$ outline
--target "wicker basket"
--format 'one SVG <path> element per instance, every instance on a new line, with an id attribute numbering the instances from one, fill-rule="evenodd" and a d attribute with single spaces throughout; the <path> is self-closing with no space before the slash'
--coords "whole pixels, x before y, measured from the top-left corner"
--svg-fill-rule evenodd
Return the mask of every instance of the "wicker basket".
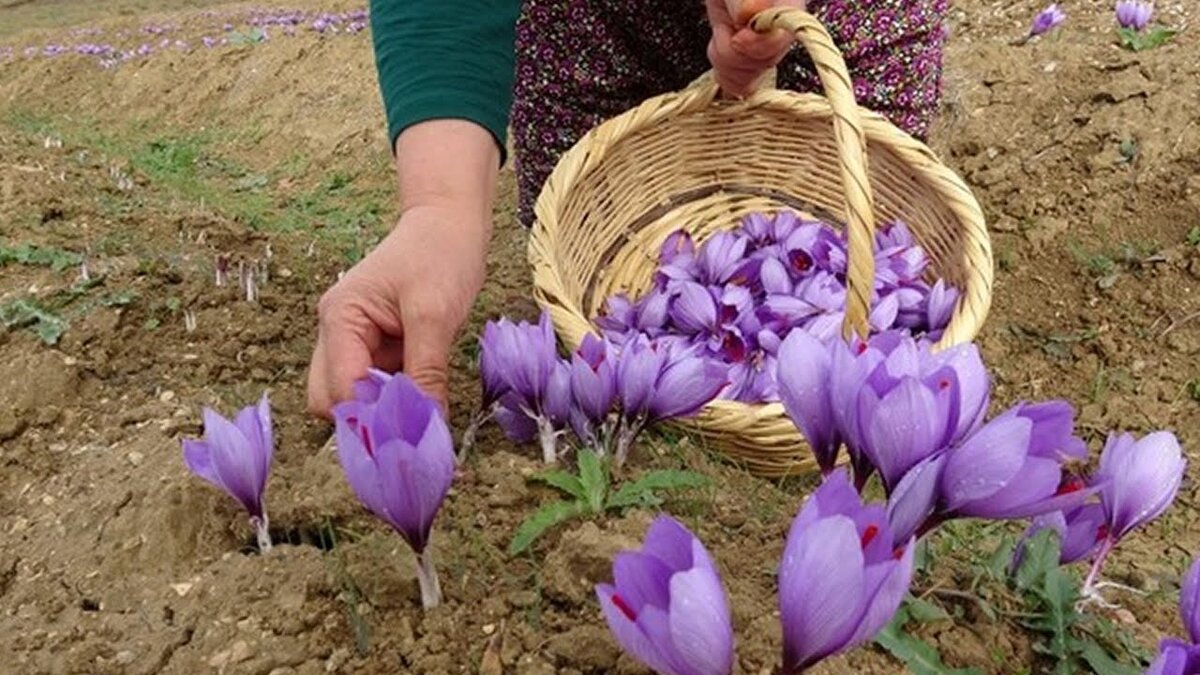
<path id="1" fill-rule="evenodd" d="M 572 348 L 577 347 L 608 296 L 620 290 L 638 296 L 650 287 L 661 243 L 671 232 L 684 227 L 699 241 L 719 230 L 732 228 L 749 212 L 789 208 L 813 214 L 832 224 L 848 228 L 849 262 L 845 333 L 865 333 L 873 275 L 872 241 L 875 218 L 904 220 L 930 256 L 932 272 L 964 291 L 940 347 L 973 339 L 985 318 L 991 299 L 993 261 L 983 215 L 969 188 L 925 146 L 880 116 L 856 105 L 844 60 L 820 22 L 802 10 L 780 8 L 758 14 L 751 25 L 760 32 L 780 28 L 792 31 L 815 63 L 826 96 L 788 92 L 767 86 L 741 101 L 723 99 L 709 74 L 683 91 L 654 98 L 594 128 L 563 156 L 539 195 L 529 249 L 536 301 L 549 312 L 560 337 Z M 810 450 L 780 404 L 753 404 L 715 400 L 694 418 L 678 422 L 698 435 L 709 445 L 762 477 L 806 473 L 816 468 Z"/>

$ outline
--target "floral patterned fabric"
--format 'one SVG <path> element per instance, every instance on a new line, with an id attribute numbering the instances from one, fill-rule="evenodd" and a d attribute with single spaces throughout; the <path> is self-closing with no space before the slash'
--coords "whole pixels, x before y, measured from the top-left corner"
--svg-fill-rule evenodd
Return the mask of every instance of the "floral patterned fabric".
<path id="1" fill-rule="evenodd" d="M 682 88 L 711 68 L 705 52 L 711 34 L 702 0 L 525 0 L 516 30 L 516 80 L 511 120 L 519 188 L 519 220 L 529 226 L 533 221 L 532 205 L 559 157 L 592 127 L 657 95 Z M 822 20 L 843 53 L 852 76 L 858 103 L 887 116 L 893 123 L 918 138 L 926 137 L 940 101 L 942 48 L 945 40 L 944 20 L 950 0 L 809 0 L 808 10 Z M 819 91 L 819 81 L 807 56 L 798 48 L 789 53 L 778 69 L 778 86 L 797 91 Z"/>

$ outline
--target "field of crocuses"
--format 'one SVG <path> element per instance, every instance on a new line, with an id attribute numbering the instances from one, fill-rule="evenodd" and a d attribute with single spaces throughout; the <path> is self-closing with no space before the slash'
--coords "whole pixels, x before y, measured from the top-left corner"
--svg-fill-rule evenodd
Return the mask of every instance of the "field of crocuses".
<path id="1" fill-rule="evenodd" d="M 1192 6 L 1072 0 L 1055 4 L 962 0 L 952 9 L 943 110 L 930 145 L 971 187 L 986 213 L 997 264 L 992 312 L 975 343 L 933 350 L 962 290 L 931 275 L 926 254 L 902 219 L 882 224 L 874 242 L 876 280 L 865 334 L 842 340 L 847 243 L 838 229 L 792 210 L 749 215 L 735 230 L 702 240 L 676 232 L 663 242 L 649 291 L 610 297 L 591 337 L 569 350 L 533 301 L 509 169 L 504 173 L 488 281 L 454 354 L 453 405 L 447 417 L 402 375 L 371 371 L 329 425 L 305 415 L 304 381 L 320 294 L 385 232 L 397 213 L 364 5 L 348 2 L 248 5 L 196 0 L 34 1 L 0 4 L 0 650 L 0 673 L 251 673 L 265 675 L 345 673 L 1177 673 L 1200 673 L 1200 71 Z M 814 475 L 758 479 L 686 430 L 695 411 L 714 399 L 780 402 L 815 451 Z"/>

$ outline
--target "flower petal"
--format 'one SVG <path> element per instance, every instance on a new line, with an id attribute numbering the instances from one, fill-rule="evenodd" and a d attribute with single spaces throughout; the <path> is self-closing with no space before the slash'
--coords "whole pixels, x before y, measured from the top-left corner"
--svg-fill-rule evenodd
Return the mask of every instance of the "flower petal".
<path id="1" fill-rule="evenodd" d="M 934 512 L 939 495 L 938 488 L 945 459 L 944 455 L 937 455 L 918 464 L 905 473 L 888 498 L 887 509 L 888 520 L 894 536 L 898 540 L 903 541 L 916 534 L 922 525 Z"/>
<path id="2" fill-rule="evenodd" d="M 941 488 L 946 510 L 954 511 L 968 502 L 980 500 L 994 494 L 1007 485 L 1024 465 L 1032 426 L 1030 420 L 1008 413 L 993 420 L 969 437 L 959 446 L 949 450 L 942 478 Z"/>
<path id="3" fill-rule="evenodd" d="M 214 411 L 206 408 L 203 413 L 205 434 L 210 450 L 210 459 L 216 474 L 227 491 L 244 506 L 251 516 L 262 517 L 261 497 L 266 476 L 259 476 L 260 457 L 238 427 Z"/>
<path id="4" fill-rule="evenodd" d="M 675 574 L 670 580 L 670 631 L 677 661 L 688 669 L 684 672 L 699 675 L 727 675 L 732 672 L 734 652 L 730 610 L 719 576 L 711 569 L 696 567 L 688 571 Z"/>
<path id="5" fill-rule="evenodd" d="M 797 536 L 789 536 L 779 571 L 779 597 L 784 639 L 784 670 L 790 672 L 806 667 L 839 650 L 853 633 L 865 605 L 864 590 L 863 556 L 854 522 L 845 516 L 835 516 L 815 521 Z"/>
<path id="6" fill-rule="evenodd" d="M 601 584 L 596 587 L 597 596 L 607 623 L 616 640 L 621 647 L 643 665 L 658 673 L 671 673 L 670 664 L 661 652 L 659 648 L 643 630 L 639 623 L 644 613 L 633 620 L 613 601 L 617 591 L 612 585 Z"/>
<path id="7" fill-rule="evenodd" d="M 780 399 L 788 415 L 808 440 L 822 470 L 829 471 L 835 464 L 841 439 L 834 423 L 830 390 L 830 358 L 827 346 L 804 331 L 793 330 L 780 346 L 777 378 Z"/>

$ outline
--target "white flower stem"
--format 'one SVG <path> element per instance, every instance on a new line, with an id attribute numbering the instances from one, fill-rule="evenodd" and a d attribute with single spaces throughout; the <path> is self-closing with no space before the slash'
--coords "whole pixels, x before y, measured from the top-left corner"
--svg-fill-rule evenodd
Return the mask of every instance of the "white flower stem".
<path id="1" fill-rule="evenodd" d="M 614 453 L 614 466 L 619 467 L 623 465 L 627 458 L 631 448 L 636 438 L 644 426 L 644 422 L 640 418 L 631 423 L 624 421 L 619 425 L 616 434 L 616 441 Z"/>
<path id="2" fill-rule="evenodd" d="M 269 531 L 269 521 L 267 515 L 264 510 L 262 517 L 251 517 L 250 522 L 255 528 L 259 550 L 263 554 L 269 553 L 273 546 Z"/>
<path id="3" fill-rule="evenodd" d="M 417 573 L 422 599 L 423 608 L 427 610 L 438 606 L 442 600 L 440 585 L 435 566 L 431 547 L 427 544 L 426 548 L 418 556 L 418 564 Z"/>
<path id="4" fill-rule="evenodd" d="M 1094 587 L 1105 562 L 1108 556 L 1116 544 L 1111 537 L 1107 537 L 1101 544 L 1081 590 L 1081 595 L 1085 596 L 1089 596 L 1094 593 Z"/>
<path id="5" fill-rule="evenodd" d="M 557 462 L 557 443 L 558 435 L 549 419 L 540 415 L 537 419 L 537 423 L 539 431 L 539 438 L 543 453 L 544 462 L 548 464 L 553 464 Z"/>

